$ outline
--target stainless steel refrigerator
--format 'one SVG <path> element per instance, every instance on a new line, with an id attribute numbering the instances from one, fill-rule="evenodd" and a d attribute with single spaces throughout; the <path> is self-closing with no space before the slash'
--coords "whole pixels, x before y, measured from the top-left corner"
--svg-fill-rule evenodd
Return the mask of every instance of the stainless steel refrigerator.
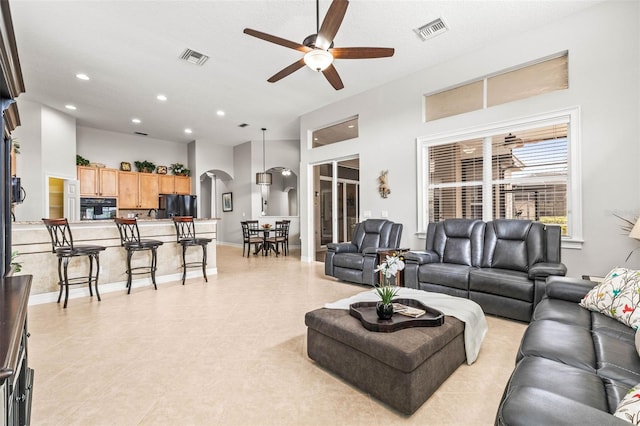
<path id="1" fill-rule="evenodd" d="M 157 216 L 159 218 L 170 218 L 176 216 L 190 216 L 197 217 L 197 195 L 192 195 L 159 194 L 159 208 Z"/>

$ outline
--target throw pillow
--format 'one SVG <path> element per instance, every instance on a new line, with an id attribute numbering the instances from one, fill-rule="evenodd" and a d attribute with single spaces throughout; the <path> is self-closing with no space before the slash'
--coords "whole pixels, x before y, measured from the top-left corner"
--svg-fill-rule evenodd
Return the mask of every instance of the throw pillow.
<path id="1" fill-rule="evenodd" d="M 614 414 L 614 416 L 636 425 L 640 425 L 640 383 L 630 389 L 618 405 Z"/>
<path id="2" fill-rule="evenodd" d="M 632 270 L 626 268 L 616 267 L 608 273 L 602 282 L 597 285 L 581 300 L 580 305 L 589 310 L 598 312 L 615 319 L 626 325 L 637 329 L 640 324 L 640 271 Z"/>

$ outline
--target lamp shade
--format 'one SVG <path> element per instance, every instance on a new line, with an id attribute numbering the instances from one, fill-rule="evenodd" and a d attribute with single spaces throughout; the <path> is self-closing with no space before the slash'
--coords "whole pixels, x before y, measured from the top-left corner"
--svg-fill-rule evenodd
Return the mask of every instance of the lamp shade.
<path id="1" fill-rule="evenodd" d="M 256 184 L 261 185 L 271 185 L 272 183 L 272 173 L 260 172 L 256 174 Z"/>
<path id="2" fill-rule="evenodd" d="M 328 51 L 316 48 L 312 50 L 305 54 L 304 59 L 305 64 L 314 70 L 319 72 L 324 70 L 332 64 L 334 58 Z"/>
<path id="3" fill-rule="evenodd" d="M 638 219 L 635 224 L 628 236 L 631 238 L 637 239 L 640 240 L 640 219 Z"/>

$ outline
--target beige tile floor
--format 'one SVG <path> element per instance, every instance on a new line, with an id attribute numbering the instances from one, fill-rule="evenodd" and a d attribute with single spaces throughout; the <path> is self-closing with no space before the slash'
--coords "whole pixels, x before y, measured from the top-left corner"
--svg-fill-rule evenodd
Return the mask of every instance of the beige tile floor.
<path id="1" fill-rule="evenodd" d="M 152 287 L 137 288 L 128 296 L 125 291 L 103 295 L 102 303 L 90 298 L 71 299 L 66 310 L 54 303 L 29 307 L 29 362 L 35 373 L 32 414 L 32 425 L 411 425 L 493 425 L 497 405 L 514 363 L 515 353 L 526 325 L 489 316 L 489 330 L 477 362 L 470 366 L 462 365 L 418 411 L 409 417 L 400 414 L 317 366 L 306 356 L 304 314 L 329 302 L 363 291 L 363 287 L 342 283 L 325 277 L 322 263 L 301 263 L 295 252 L 289 257 L 242 257 L 239 248 L 218 246 L 218 274 L 205 283 L 202 279 L 188 280 L 185 286 L 175 283 L 160 285 L 156 292 Z"/>

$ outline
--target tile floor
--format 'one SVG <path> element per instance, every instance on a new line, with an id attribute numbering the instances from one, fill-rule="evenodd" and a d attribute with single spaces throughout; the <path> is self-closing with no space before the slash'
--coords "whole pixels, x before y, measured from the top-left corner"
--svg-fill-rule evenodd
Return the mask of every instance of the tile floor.
<path id="1" fill-rule="evenodd" d="M 29 360 L 35 374 L 32 414 L 32 425 L 411 425 L 491 425 L 505 384 L 513 367 L 515 354 L 526 324 L 489 317 L 489 330 L 477 362 L 471 366 L 462 365 L 418 411 L 409 417 L 400 414 L 317 366 L 306 356 L 304 314 L 329 302 L 353 295 L 366 289 L 325 277 L 322 263 L 302 263 L 293 251 L 290 257 L 243 257 L 237 247 L 218 246 L 218 274 L 205 283 L 203 279 L 191 279 L 183 286 L 176 282 L 159 286 L 157 292 L 151 287 L 136 288 L 129 296 L 126 291 L 104 294 L 101 303 L 89 298 L 71 299 L 66 310 L 54 303 L 29 307 Z"/>

